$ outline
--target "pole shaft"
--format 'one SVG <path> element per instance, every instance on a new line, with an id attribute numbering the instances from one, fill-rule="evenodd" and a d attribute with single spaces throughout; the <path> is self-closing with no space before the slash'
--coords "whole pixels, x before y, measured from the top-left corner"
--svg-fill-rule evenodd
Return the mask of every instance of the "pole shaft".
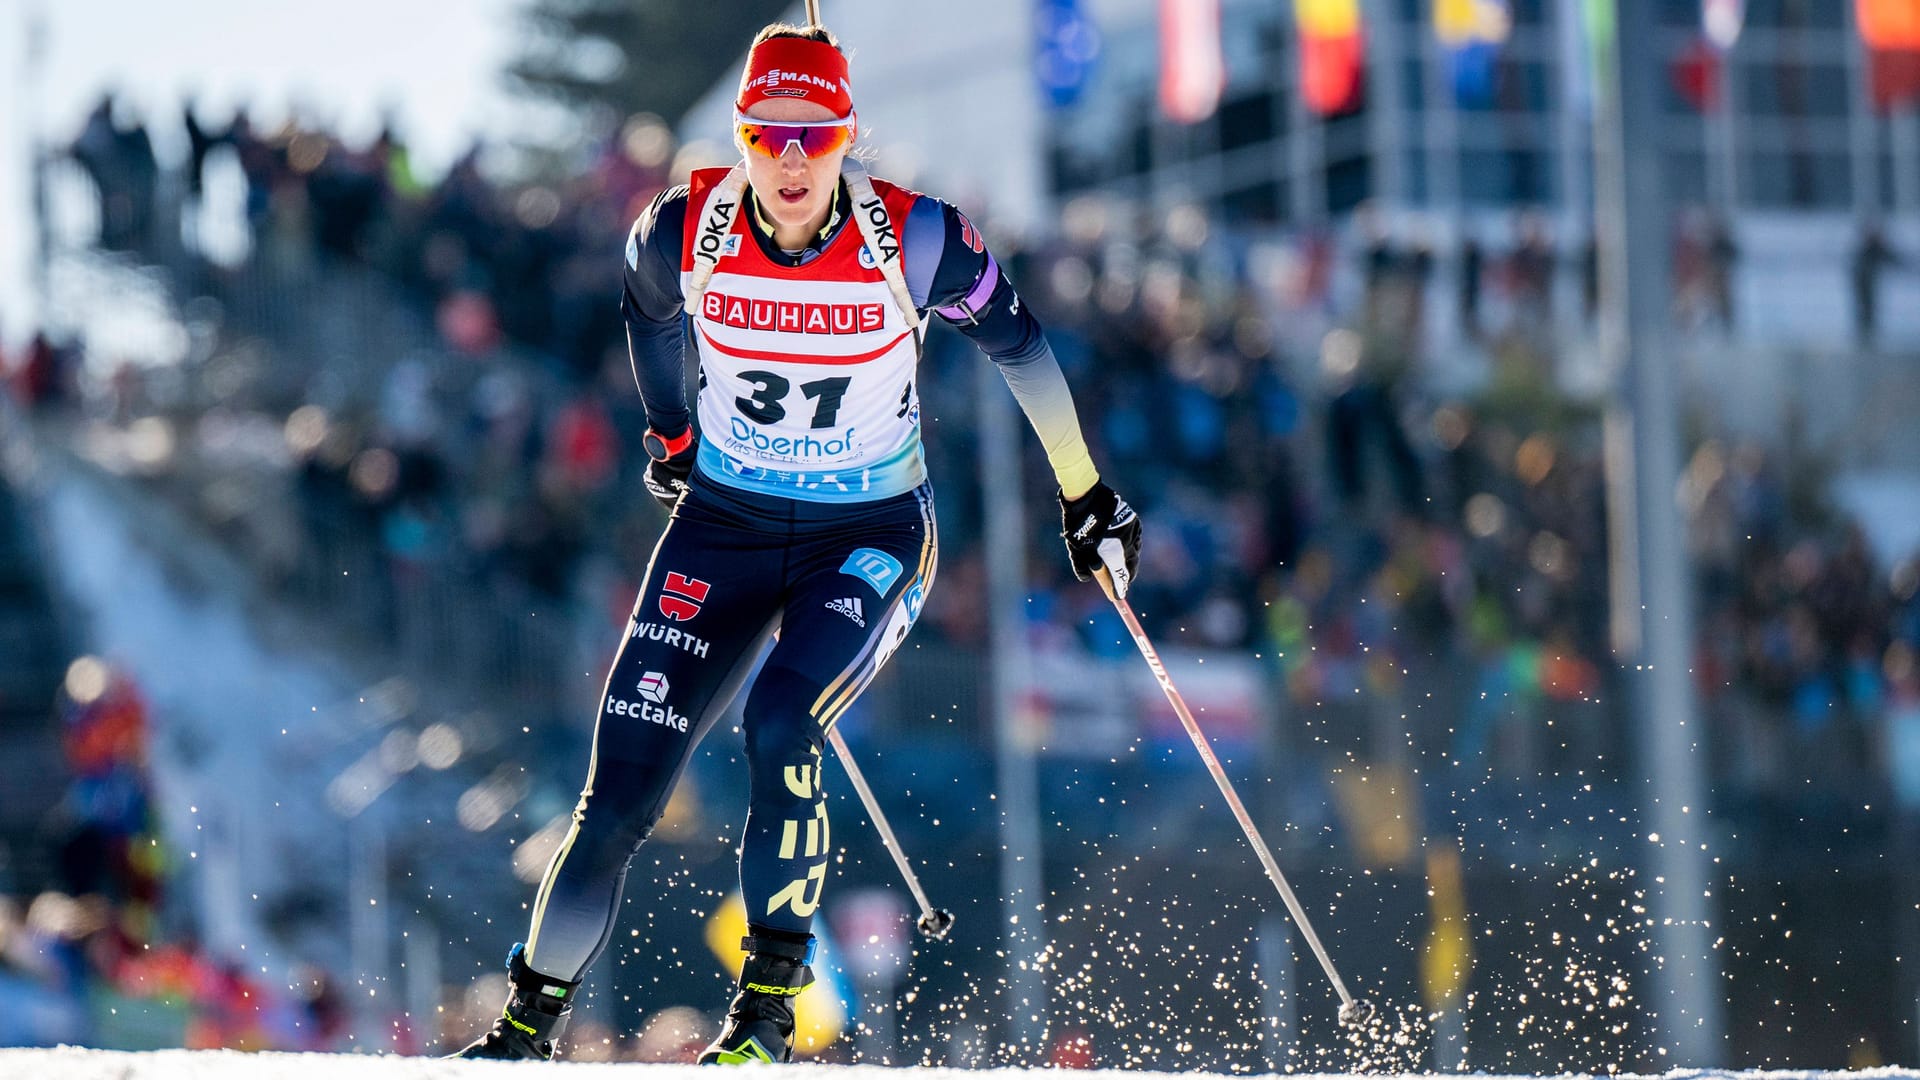
<path id="1" fill-rule="evenodd" d="M 848 748 L 837 726 L 828 728 L 828 738 L 886 849 L 892 857 L 915 899 L 923 916 L 931 914 L 932 908 L 929 899 L 910 865 L 877 801 Z"/>
<path id="2" fill-rule="evenodd" d="M 1222 766 L 1129 605 L 1112 591 L 1111 580 L 1102 569 L 1100 578 L 1140 651 L 1183 725 L 1243 832 L 1344 1005 L 1353 1000 L 1290 885 L 1226 774 Z"/>

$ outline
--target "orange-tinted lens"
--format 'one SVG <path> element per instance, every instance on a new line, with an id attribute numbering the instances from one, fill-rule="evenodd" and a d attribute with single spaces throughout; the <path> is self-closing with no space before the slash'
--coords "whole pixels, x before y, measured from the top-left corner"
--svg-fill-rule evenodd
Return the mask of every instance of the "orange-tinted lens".
<path id="1" fill-rule="evenodd" d="M 790 144 L 798 143 L 804 156 L 814 158 L 829 154 L 845 146 L 851 140 L 851 128 L 843 123 L 819 126 L 752 122 L 741 121 L 737 129 L 740 140 L 749 150 L 776 159 L 783 155 Z"/>

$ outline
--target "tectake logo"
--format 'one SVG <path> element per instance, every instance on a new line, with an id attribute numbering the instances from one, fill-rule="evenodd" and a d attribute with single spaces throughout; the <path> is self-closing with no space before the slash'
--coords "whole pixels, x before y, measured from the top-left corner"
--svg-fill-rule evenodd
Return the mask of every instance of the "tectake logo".
<path id="1" fill-rule="evenodd" d="M 709 290 L 702 300 L 701 314 L 707 321 L 739 329 L 822 335 L 843 335 L 874 332 L 885 328 L 887 306 L 881 302 L 824 304 L 779 301 L 731 295 Z M 737 243 L 738 235 L 729 239 Z"/>
<path id="2" fill-rule="evenodd" d="M 663 701 L 669 691 L 669 683 L 665 675 L 659 672 L 647 671 L 637 683 L 637 691 L 648 701 L 657 703 Z"/>
<path id="3" fill-rule="evenodd" d="M 660 612 L 669 620 L 681 622 L 694 618 L 699 612 L 710 591 L 710 583 L 670 571 L 665 578 L 658 604 Z"/>
<path id="4" fill-rule="evenodd" d="M 605 704 L 605 713 L 610 716 L 630 716 L 674 730 L 684 732 L 688 730 L 688 718 L 669 705 L 661 705 L 651 701 L 633 702 L 609 696 Z"/>

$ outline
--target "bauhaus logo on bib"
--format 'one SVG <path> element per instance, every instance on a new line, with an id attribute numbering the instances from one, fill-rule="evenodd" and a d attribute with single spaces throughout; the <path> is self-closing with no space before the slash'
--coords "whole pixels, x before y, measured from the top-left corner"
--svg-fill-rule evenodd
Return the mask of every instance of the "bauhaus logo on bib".
<path id="1" fill-rule="evenodd" d="M 710 322 L 741 329 L 821 335 L 846 335 L 879 331 L 885 328 L 886 306 L 883 302 L 851 303 L 804 303 L 746 297 L 708 291 L 702 300 L 702 316 Z"/>

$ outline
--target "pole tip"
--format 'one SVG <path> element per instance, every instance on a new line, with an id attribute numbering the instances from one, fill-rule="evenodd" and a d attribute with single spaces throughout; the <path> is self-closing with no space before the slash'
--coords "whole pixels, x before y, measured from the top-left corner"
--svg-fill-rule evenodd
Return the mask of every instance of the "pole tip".
<path id="1" fill-rule="evenodd" d="M 1375 1014 L 1375 1007 L 1371 1002 L 1361 999 L 1351 999 L 1341 1006 L 1338 1016 L 1339 1022 L 1342 1026 L 1360 1028 L 1370 1023 Z"/>
<path id="2" fill-rule="evenodd" d="M 934 909 L 924 913 L 918 921 L 917 926 L 920 933 L 931 940 L 944 940 L 950 931 L 954 922 L 954 915 L 948 909 Z"/>

